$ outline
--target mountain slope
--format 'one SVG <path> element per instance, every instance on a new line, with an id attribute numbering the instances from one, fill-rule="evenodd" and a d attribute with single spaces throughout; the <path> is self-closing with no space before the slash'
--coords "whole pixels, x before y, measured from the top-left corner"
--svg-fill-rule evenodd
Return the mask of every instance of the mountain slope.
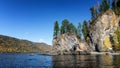
<path id="1" fill-rule="evenodd" d="M 42 52 L 40 53 L 44 52 L 45 53 L 46 52 L 45 48 L 48 49 L 52 48 L 50 47 L 52 46 L 46 45 L 48 44 L 38 43 L 32 42 L 27 40 L 23 40 L 11 37 L 2 35 L 0 35 L 0 52 Z"/>

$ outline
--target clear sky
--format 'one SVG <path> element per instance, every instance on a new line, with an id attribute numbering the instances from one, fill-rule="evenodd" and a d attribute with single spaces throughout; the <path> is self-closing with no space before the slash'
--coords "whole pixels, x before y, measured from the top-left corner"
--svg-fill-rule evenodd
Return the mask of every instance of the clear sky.
<path id="1" fill-rule="evenodd" d="M 36 42 L 44 42 L 48 44 L 52 44 L 53 33 L 53 29 L 54 23 L 56 20 L 60 22 L 59 23 L 60 25 L 63 19 L 68 19 L 68 20 L 76 25 L 79 23 L 77 22 L 83 22 L 83 20 L 89 20 L 91 15 L 90 14 L 89 8 L 97 4 L 97 0 L 5 0 L 0 0 L 0 34 L 15 37 L 20 39 L 24 39 Z M 98 0 L 98 1 L 102 1 L 100 0 Z"/>

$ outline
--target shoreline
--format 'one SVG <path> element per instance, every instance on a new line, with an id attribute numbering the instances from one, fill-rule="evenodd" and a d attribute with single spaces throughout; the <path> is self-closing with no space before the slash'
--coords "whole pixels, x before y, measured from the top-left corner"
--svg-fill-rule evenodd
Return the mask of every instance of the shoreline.
<path id="1" fill-rule="evenodd" d="M 114 53 L 108 52 L 88 52 L 84 51 L 80 51 L 78 52 L 66 53 L 62 54 L 58 54 L 46 53 L 34 52 L 0 52 L 1 53 L 31 53 L 29 54 L 34 53 L 39 53 L 41 55 L 45 55 L 52 56 L 57 55 L 55 56 L 59 55 L 57 56 L 62 55 L 120 55 L 120 52 L 112 52 Z"/>
<path id="2" fill-rule="evenodd" d="M 75 52 L 70 52 L 72 53 L 68 52 L 61 54 L 42 54 L 45 55 L 52 55 L 50 56 L 57 55 L 120 55 L 120 52 L 112 52 L 114 53 L 110 52 L 97 52 L 93 51 L 95 52 L 82 51 L 79 51 Z"/>
<path id="3" fill-rule="evenodd" d="M 107 52 L 90 52 L 91 55 L 120 55 L 120 52 L 113 52 L 115 53 Z"/>

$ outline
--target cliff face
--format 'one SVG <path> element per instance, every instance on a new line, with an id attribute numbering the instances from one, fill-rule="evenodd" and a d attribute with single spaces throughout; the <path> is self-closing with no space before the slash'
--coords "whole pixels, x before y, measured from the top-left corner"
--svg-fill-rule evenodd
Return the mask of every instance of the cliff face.
<path id="1" fill-rule="evenodd" d="M 95 50 L 100 51 L 108 51 L 112 49 L 112 44 L 111 39 L 115 31 L 118 27 L 118 24 L 120 20 L 118 16 L 116 16 L 114 12 L 110 10 L 107 11 L 97 18 L 94 25 L 92 25 L 92 27 L 90 28 L 92 28 L 89 34 L 91 39 L 91 43 L 90 44 L 94 46 L 95 46 Z"/>
<path id="2" fill-rule="evenodd" d="M 89 49 L 89 51 L 93 48 L 88 48 L 91 46 L 89 46 L 84 42 L 80 42 L 76 36 L 75 34 L 66 34 L 68 33 L 60 35 L 55 39 L 53 39 L 53 51 L 58 54 L 63 54 L 67 52 L 68 53 L 74 52 L 77 51 L 88 51 Z"/>
<path id="3" fill-rule="evenodd" d="M 113 47 L 113 42 L 112 40 L 114 39 L 112 39 L 115 32 L 119 26 L 120 18 L 120 17 L 115 14 L 112 10 L 109 10 L 105 12 L 100 14 L 97 18 L 94 23 L 90 25 L 88 37 L 90 41 L 89 40 L 88 44 L 85 42 L 80 42 L 77 38 L 75 34 L 64 34 L 60 35 L 55 39 L 53 39 L 53 51 L 58 54 L 61 53 L 59 54 L 63 53 L 62 54 L 66 52 L 81 51 L 101 51 L 99 52 L 104 51 L 112 51 Z"/>

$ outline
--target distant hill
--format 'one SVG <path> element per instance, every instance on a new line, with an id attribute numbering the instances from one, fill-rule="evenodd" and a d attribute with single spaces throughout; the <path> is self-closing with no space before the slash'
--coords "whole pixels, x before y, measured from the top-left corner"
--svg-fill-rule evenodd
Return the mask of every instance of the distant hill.
<path id="1" fill-rule="evenodd" d="M 44 43 L 37 43 L 26 40 L 19 39 L 12 37 L 1 35 L 0 36 L 0 52 L 38 52 L 45 53 L 50 51 L 51 50 L 51 46 Z"/>

